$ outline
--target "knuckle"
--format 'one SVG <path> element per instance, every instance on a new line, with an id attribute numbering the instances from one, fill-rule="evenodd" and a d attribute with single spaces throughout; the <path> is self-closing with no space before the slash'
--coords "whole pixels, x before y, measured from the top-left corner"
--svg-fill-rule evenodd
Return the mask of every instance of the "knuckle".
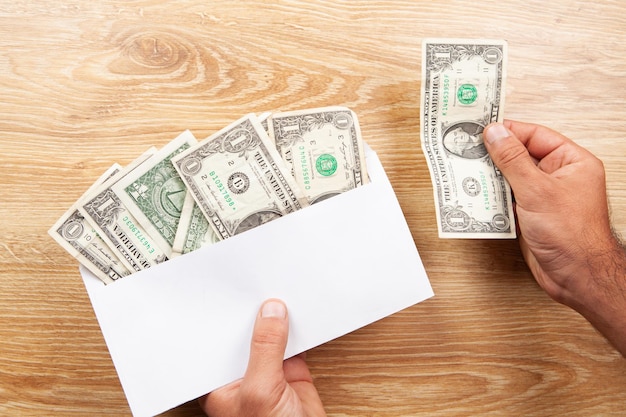
<path id="1" fill-rule="evenodd" d="M 252 341 L 251 342 L 253 349 L 262 350 L 274 350 L 279 347 L 282 347 L 284 336 L 284 332 L 280 329 L 268 329 L 262 332 L 255 332 L 252 337 Z"/>
<path id="2" fill-rule="evenodd" d="M 594 171 L 596 176 L 601 179 L 604 179 L 605 175 L 605 168 L 604 164 L 602 160 L 594 156 L 595 157 L 591 160 L 593 161 L 592 168 Z"/>

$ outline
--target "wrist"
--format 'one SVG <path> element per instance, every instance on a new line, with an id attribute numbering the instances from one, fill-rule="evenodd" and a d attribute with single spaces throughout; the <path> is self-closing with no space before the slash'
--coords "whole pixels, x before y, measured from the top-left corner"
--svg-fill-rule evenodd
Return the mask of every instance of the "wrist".
<path id="1" fill-rule="evenodd" d="M 580 313 L 599 331 L 626 357 L 626 250 L 617 238 L 613 237 L 610 243 L 601 254 L 596 253 L 587 259 L 587 267 L 583 273 L 588 276 L 576 281 L 587 284 L 578 288 L 579 294 L 571 294 L 570 301 L 565 303 Z"/>

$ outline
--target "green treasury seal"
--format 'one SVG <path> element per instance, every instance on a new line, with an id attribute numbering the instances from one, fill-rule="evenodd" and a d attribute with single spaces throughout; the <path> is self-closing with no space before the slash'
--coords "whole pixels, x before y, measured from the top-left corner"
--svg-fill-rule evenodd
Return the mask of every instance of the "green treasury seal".
<path id="1" fill-rule="evenodd" d="M 335 157 L 329 154 L 322 154 L 317 158 L 316 163 L 316 171 L 323 176 L 329 176 L 333 175 L 336 171 L 338 166 L 337 161 Z"/>
<path id="2" fill-rule="evenodd" d="M 461 104 L 468 105 L 474 103 L 476 100 L 478 95 L 477 88 L 472 84 L 462 84 L 457 91 L 457 96 Z"/>

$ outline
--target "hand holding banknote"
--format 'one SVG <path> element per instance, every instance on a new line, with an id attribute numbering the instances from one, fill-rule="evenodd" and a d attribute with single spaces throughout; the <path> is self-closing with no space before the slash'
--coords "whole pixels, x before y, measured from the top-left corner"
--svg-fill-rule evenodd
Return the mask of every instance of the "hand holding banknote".
<path id="1" fill-rule="evenodd" d="M 566 137 L 546 127 L 518 122 L 508 121 L 488 126 L 485 131 L 485 144 L 494 162 L 510 182 L 516 198 L 516 210 L 520 231 L 520 244 L 523 255 L 531 271 L 539 284 L 552 298 L 576 310 L 586 318 L 599 330 L 626 356 L 626 251 L 613 233 L 609 219 L 604 168 L 602 162 L 588 151 Z"/>
<path id="2" fill-rule="evenodd" d="M 576 309 L 588 319 L 626 356 L 626 299 L 625 295 L 626 257 L 624 249 L 613 235 L 610 228 L 602 163 L 590 153 L 565 137 L 549 129 L 535 125 L 508 121 L 503 124 L 491 124 L 485 130 L 485 146 L 494 162 L 509 180 L 517 198 L 517 212 L 521 230 L 520 241 L 525 259 L 538 282 L 553 298 Z M 261 313 L 255 325 L 250 363 L 245 378 L 203 397 L 199 402 L 210 417 L 234 416 L 301 415 L 292 408 L 272 408 L 273 404 L 288 407 L 299 405 L 298 398 L 311 407 L 306 415 L 325 415 L 305 364 L 298 357 L 287 360 L 281 369 L 283 344 L 282 337 L 286 334 L 287 324 L 279 319 L 264 323 Z M 301 375 L 299 379 L 300 395 L 287 395 L 297 385 L 289 384 L 287 374 L 295 375 L 297 371 Z M 272 341 L 271 348 L 264 348 L 264 342 Z M 268 375 L 263 372 L 274 369 Z"/>
<path id="3" fill-rule="evenodd" d="M 565 137 L 549 129 L 535 125 L 508 121 L 503 124 L 491 124 L 485 130 L 485 145 L 494 162 L 509 180 L 516 196 L 518 218 L 521 230 L 520 241 L 525 259 L 538 282 L 553 298 L 576 309 L 592 323 L 626 356 L 626 281 L 626 253 L 610 229 L 602 163 L 590 153 Z M 283 313 L 272 319 L 264 318 L 261 312 L 255 326 L 249 367 L 245 377 L 202 398 L 200 402 L 208 416 L 325 415 L 305 364 L 299 357 L 291 358 L 282 365 L 283 336 L 286 336 L 287 326 Z M 298 379 L 299 395 L 292 395 L 296 385 L 288 375 L 301 375 Z M 310 414 L 301 414 L 293 408 L 302 405 Z M 271 347 L 264 346 L 268 341 Z"/>
<path id="4" fill-rule="evenodd" d="M 430 170 L 433 187 L 439 236 L 443 238 L 515 238 L 515 231 L 510 188 L 502 174 L 493 164 L 483 144 L 483 128 L 490 123 L 503 120 L 504 86 L 506 72 L 507 44 L 503 41 L 454 39 L 428 39 L 423 41 L 422 85 L 421 144 Z"/>

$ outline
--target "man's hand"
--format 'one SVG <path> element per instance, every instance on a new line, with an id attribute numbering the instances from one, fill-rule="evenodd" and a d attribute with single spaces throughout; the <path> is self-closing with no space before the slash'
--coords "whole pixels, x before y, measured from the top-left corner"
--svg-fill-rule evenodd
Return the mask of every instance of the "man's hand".
<path id="1" fill-rule="evenodd" d="M 234 382 L 211 393 L 199 400 L 204 411 L 210 417 L 301 417 L 326 416 L 325 412 L 303 355 L 299 355 L 283 361 L 288 335 L 288 316 L 286 307 L 282 301 L 273 299 L 265 302 L 261 308 L 257 317 L 252 338 L 250 356 L 247 370 L 243 379 Z"/>
<path id="2" fill-rule="evenodd" d="M 561 134 L 542 126 L 510 121 L 488 125 L 484 133 L 485 145 L 495 163 L 510 183 L 515 198 L 521 250 L 530 269 L 539 284 L 552 298 L 577 310 L 601 331 L 626 356 L 626 257 L 624 249 L 612 232 L 608 210 L 604 167 L 601 161 L 589 152 Z"/>

